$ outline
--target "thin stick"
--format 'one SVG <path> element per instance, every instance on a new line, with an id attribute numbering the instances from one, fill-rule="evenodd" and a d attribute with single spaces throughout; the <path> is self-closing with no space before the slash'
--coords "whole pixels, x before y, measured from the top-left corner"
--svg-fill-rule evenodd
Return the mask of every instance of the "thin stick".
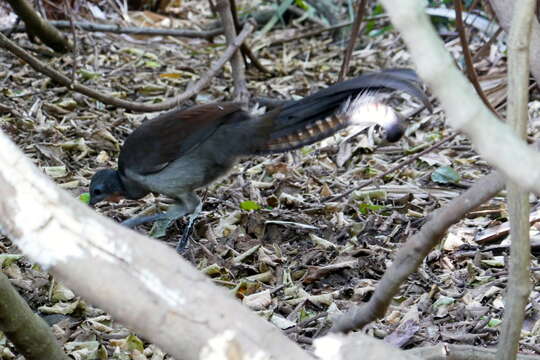
<path id="1" fill-rule="evenodd" d="M 462 0 L 454 0 L 454 3 L 456 15 L 456 25 L 460 39 L 461 44 L 466 66 L 466 72 L 467 76 L 473 85 L 477 93 L 480 97 L 484 103 L 494 114 L 498 116 L 496 111 L 490 103 L 482 89 L 477 76 L 472 59 L 467 38 L 465 32 L 465 28 L 462 15 L 463 11 Z"/>
<path id="2" fill-rule="evenodd" d="M 351 194 L 352 192 L 357 191 L 365 187 L 374 183 L 383 178 L 387 175 L 400 169 L 412 163 L 422 156 L 438 148 L 444 144 L 454 139 L 457 135 L 457 133 L 451 135 L 446 137 L 404 161 L 382 173 L 374 177 L 358 186 L 348 190 L 341 194 L 329 197 L 323 198 L 322 200 L 323 202 L 330 201 L 336 201 L 341 199 Z"/>
<path id="3" fill-rule="evenodd" d="M 245 69 L 242 57 L 240 51 L 235 51 L 230 60 L 232 71 L 232 75 L 234 82 L 234 95 L 235 101 L 242 103 L 247 103 L 249 96 L 246 83 Z M 217 4 L 216 4 L 224 30 L 227 43 L 232 43 L 236 36 L 236 32 L 233 17 L 231 11 L 230 5 L 228 0 L 217 0 Z"/>
<path id="4" fill-rule="evenodd" d="M 74 24 L 74 19 L 73 10 L 71 6 L 67 0 L 64 0 L 64 7 L 66 14 L 69 14 L 70 29 L 71 29 L 73 39 L 72 60 L 72 84 L 74 84 L 76 80 L 77 63 L 78 51 L 78 44 L 76 34 L 76 30 Z"/>
<path id="5" fill-rule="evenodd" d="M 0 46 L 6 49 L 16 56 L 28 63 L 28 64 L 37 71 L 46 75 L 58 83 L 82 94 L 100 101 L 105 104 L 125 108 L 132 111 L 145 112 L 161 111 L 170 109 L 179 105 L 199 92 L 206 87 L 219 71 L 231 57 L 245 39 L 250 35 L 254 28 L 253 24 L 247 23 L 242 31 L 227 48 L 219 60 L 214 63 L 207 73 L 200 78 L 198 82 L 188 88 L 182 93 L 173 98 L 158 104 L 146 104 L 118 99 L 107 93 L 99 92 L 91 88 L 78 83 L 72 84 L 71 80 L 64 74 L 53 69 L 46 65 L 0 33 Z"/>
<path id="6" fill-rule="evenodd" d="M 187 29 L 166 29 L 139 27 L 123 27 L 113 24 L 100 24 L 83 21 L 75 21 L 74 24 L 77 28 L 91 32 L 103 32 L 119 34 L 149 35 L 156 36 L 168 36 L 192 38 L 202 38 L 209 40 L 223 33 L 223 28 L 219 28 L 205 31 L 199 31 Z M 49 21 L 50 24 L 59 29 L 69 29 L 71 26 L 70 21 L 63 20 L 59 21 Z M 0 29 L 0 33 L 8 33 L 9 31 L 24 32 L 25 28 L 24 23 L 15 27 L 4 28 Z"/>
<path id="7" fill-rule="evenodd" d="M 497 349 L 497 360 L 515 360 L 519 345 L 526 307 L 531 289 L 531 284 L 529 270 L 530 261 L 529 214 L 530 210 L 529 201 L 529 193 L 514 181 L 507 181 L 507 206 L 509 211 L 510 231 L 511 239 L 508 288 L 505 296 L 504 317 L 501 334 Z M 528 120 L 529 78 L 529 51 L 535 2 L 534 0 L 519 0 L 515 2 L 508 42 L 508 92 L 507 121 L 520 138 L 525 139 L 527 135 Z"/>
<path id="8" fill-rule="evenodd" d="M 300 35 L 290 37 L 276 40 L 267 45 L 269 46 L 274 46 L 279 45 L 290 42 L 318 35 L 322 33 L 331 31 L 335 30 L 352 25 L 354 22 L 347 22 L 328 27 L 326 27 L 307 32 Z"/>
<path id="9" fill-rule="evenodd" d="M 244 61 L 247 68 L 247 64 L 246 57 L 250 59 L 251 63 L 259 70 L 262 72 L 271 74 L 272 72 L 263 65 L 262 65 L 258 59 L 253 53 L 249 47 L 244 43 L 241 46 L 241 50 L 244 57 Z M 236 5 L 236 0 L 229 0 L 234 23 L 235 25 L 236 32 L 240 32 L 241 26 L 238 17 Z"/>
<path id="10" fill-rule="evenodd" d="M 363 17 L 364 17 L 367 0 L 357 0 L 357 12 L 354 21 L 352 30 L 351 35 L 347 49 L 345 51 L 342 66 L 339 74 L 338 81 L 342 81 L 345 77 L 349 70 L 350 62 L 351 58 L 356 42 L 360 29 Z"/>

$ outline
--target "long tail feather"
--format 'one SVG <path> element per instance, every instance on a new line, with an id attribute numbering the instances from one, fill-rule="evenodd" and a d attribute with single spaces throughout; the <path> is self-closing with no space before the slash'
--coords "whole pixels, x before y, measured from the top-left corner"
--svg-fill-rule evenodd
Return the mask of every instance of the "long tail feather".
<path id="1" fill-rule="evenodd" d="M 415 72 L 409 69 L 387 69 L 380 72 L 365 74 L 353 79 L 336 84 L 299 100 L 286 103 L 280 109 L 263 117 L 263 121 L 271 121 L 272 128 L 268 140 L 255 152 L 263 153 L 281 152 L 298 148 L 323 139 L 348 126 L 351 122 L 351 116 L 334 116 L 347 101 L 366 93 L 374 93 L 386 91 L 399 90 L 419 99 L 431 111 L 431 105 L 428 98 L 419 86 L 419 80 Z M 388 113 L 388 109 L 379 108 L 397 120 L 399 118 L 394 112 Z M 357 111 L 362 108 L 356 107 Z"/>

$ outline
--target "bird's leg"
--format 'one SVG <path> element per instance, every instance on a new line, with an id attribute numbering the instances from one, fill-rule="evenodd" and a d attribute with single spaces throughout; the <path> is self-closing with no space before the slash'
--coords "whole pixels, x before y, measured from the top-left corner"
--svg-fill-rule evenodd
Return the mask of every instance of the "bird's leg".
<path id="1" fill-rule="evenodd" d="M 157 214 L 145 216 L 134 217 L 124 221 L 121 224 L 125 226 L 130 228 L 134 228 L 139 225 L 160 220 L 167 219 L 170 217 L 167 213 L 160 213 L 158 214 Z"/>
<path id="2" fill-rule="evenodd" d="M 150 231 L 149 235 L 156 238 L 160 238 L 166 235 L 167 230 L 175 221 L 184 216 L 195 212 L 201 203 L 196 194 L 189 192 L 177 196 L 175 204 L 169 208 L 169 210 L 160 218 L 156 221 Z M 190 216 L 190 222 L 194 222 L 193 221 Z"/>
<path id="3" fill-rule="evenodd" d="M 194 212 L 189 215 L 189 220 L 188 224 L 185 229 L 180 240 L 178 242 L 176 248 L 177 253 L 181 254 L 186 250 L 188 243 L 189 236 L 191 235 L 195 221 L 199 216 L 201 212 L 202 208 L 202 202 L 199 201 L 199 202 L 194 211 Z"/>
<path id="4" fill-rule="evenodd" d="M 193 193 L 187 193 L 178 197 L 176 202 L 164 213 L 160 213 L 146 216 L 135 217 L 124 221 L 122 225 L 132 228 L 142 224 L 159 221 L 168 224 L 165 229 L 174 221 L 188 214 L 192 213 L 200 202 L 197 196 Z"/>
<path id="5" fill-rule="evenodd" d="M 177 244 L 176 249 L 179 254 L 183 253 L 187 246 L 188 240 L 193 228 L 194 223 L 201 211 L 202 207 L 202 203 L 196 194 L 190 192 L 177 197 L 176 202 L 169 208 L 167 212 L 146 216 L 141 216 L 126 220 L 122 224 L 131 228 L 149 222 L 155 222 L 150 234 L 155 237 L 159 237 L 163 236 L 168 228 L 173 222 L 189 213 L 189 222 L 181 238 Z"/>
<path id="6" fill-rule="evenodd" d="M 182 201 L 177 201 L 159 218 L 155 221 L 149 233 L 149 235 L 155 238 L 160 238 L 165 236 L 168 228 L 177 220 L 186 215 L 192 212 L 191 208 L 186 205 L 189 205 Z"/>

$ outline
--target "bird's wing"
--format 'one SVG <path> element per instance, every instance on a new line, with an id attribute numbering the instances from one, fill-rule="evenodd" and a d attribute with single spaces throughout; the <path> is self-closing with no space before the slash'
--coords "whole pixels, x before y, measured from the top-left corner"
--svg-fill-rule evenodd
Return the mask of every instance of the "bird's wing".
<path id="1" fill-rule="evenodd" d="M 164 168 L 171 162 L 186 154 L 202 143 L 215 132 L 218 127 L 232 119 L 231 115 L 243 111 L 238 103 L 214 103 L 196 106 L 185 110 L 175 110 L 162 114 L 155 118 L 146 121 L 127 138 L 122 148 L 119 158 L 119 171 L 124 174 L 126 169 L 143 175 L 157 172 Z"/>

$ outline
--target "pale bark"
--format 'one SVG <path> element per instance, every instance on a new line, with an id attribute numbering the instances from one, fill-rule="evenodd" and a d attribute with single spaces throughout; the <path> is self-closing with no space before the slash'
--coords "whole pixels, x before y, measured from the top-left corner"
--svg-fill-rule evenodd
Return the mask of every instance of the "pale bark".
<path id="1" fill-rule="evenodd" d="M 511 227 L 510 234 L 511 239 L 510 276 L 505 301 L 504 317 L 497 355 L 497 360 L 508 360 L 515 359 L 518 349 L 524 317 L 525 307 L 528 302 L 531 286 L 529 275 L 530 249 L 529 226 L 529 194 L 513 181 L 509 181 L 507 185 L 508 194 L 507 203 Z M 508 44 L 509 49 L 508 66 L 508 96 L 507 121 L 521 138 L 525 139 L 527 135 L 528 121 L 529 47 L 531 32 L 531 27 L 536 0 L 516 0 Z"/>
<path id="2" fill-rule="evenodd" d="M 159 242 L 142 236 L 99 215 L 64 191 L 58 188 L 40 172 L 4 134 L 0 132 L 0 228 L 28 257 L 42 265 L 86 300 L 110 312 L 117 320 L 158 345 L 177 359 L 196 360 L 202 349 L 210 344 L 222 344 L 223 352 L 231 346 L 246 355 L 266 354 L 278 359 L 310 359 L 309 355 L 282 334 L 280 330 L 244 307 L 224 289 L 216 287 L 211 281 L 176 254 L 174 250 Z"/>
<path id="3" fill-rule="evenodd" d="M 540 25 L 537 19 L 533 17 L 532 24 L 529 56 L 530 66 L 530 70 L 537 83 L 540 84 Z M 517 1 L 497 0 L 490 0 L 491 5 L 496 14 L 500 26 L 507 32 L 509 32 L 512 19 L 514 5 Z"/>
<path id="4" fill-rule="evenodd" d="M 436 32 L 426 14 L 423 1 L 411 0 L 402 0 L 397 7 L 395 2 L 390 0 L 381 0 L 393 23 L 400 32 L 410 51 L 418 73 L 439 99 L 442 107 L 447 115 L 448 125 L 465 133 L 471 140 L 475 149 L 493 166 L 499 169 L 510 179 L 525 189 L 540 195 L 540 168 L 536 165 L 540 163 L 540 153 L 531 149 L 517 136 L 513 132 L 508 125 L 498 120 L 485 106 L 476 94 L 473 87 L 456 66 L 454 60 L 446 49 L 442 41 Z"/>

